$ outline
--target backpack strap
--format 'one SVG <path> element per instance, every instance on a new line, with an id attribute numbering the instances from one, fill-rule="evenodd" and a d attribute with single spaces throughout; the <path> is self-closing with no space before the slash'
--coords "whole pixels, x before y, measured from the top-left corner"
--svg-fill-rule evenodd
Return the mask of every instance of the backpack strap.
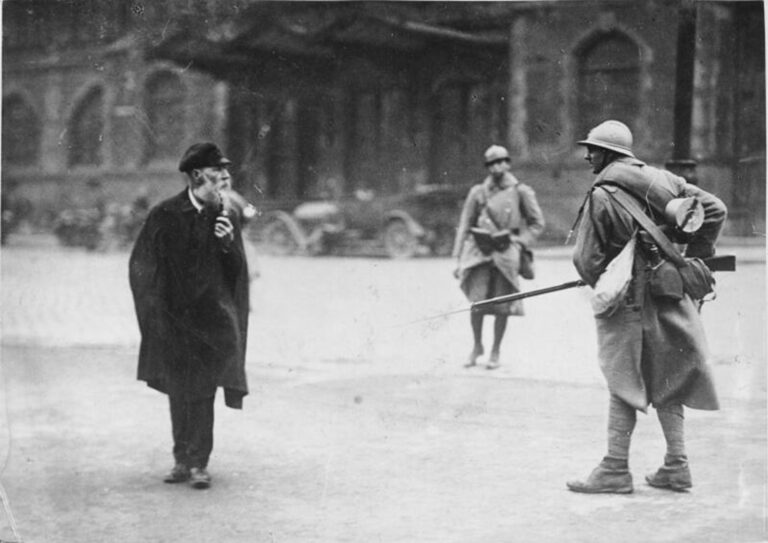
<path id="1" fill-rule="evenodd" d="M 686 266 L 686 261 L 675 246 L 661 230 L 642 210 L 633 197 L 620 187 L 615 191 L 606 191 L 609 195 L 623 207 L 640 225 L 656 242 L 660 249 L 678 268 Z"/>

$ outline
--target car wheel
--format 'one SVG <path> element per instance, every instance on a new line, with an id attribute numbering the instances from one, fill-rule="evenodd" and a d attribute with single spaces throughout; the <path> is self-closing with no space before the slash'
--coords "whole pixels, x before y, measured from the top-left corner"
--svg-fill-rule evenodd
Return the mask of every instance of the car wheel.
<path id="1" fill-rule="evenodd" d="M 284 256 L 285 255 L 292 255 L 299 252 L 299 243 L 283 220 L 274 220 L 266 225 L 262 233 L 262 242 L 264 246 L 264 250 L 267 254 Z"/>
<path id="2" fill-rule="evenodd" d="M 384 233 L 384 243 L 387 254 L 392 258 L 402 259 L 413 257 L 418 251 L 419 246 L 418 241 L 403 220 L 394 220 L 387 223 Z"/>

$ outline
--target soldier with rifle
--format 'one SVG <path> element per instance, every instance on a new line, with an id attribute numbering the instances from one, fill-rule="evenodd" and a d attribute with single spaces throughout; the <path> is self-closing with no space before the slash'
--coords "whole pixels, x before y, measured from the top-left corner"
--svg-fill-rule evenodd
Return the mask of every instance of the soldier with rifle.
<path id="1" fill-rule="evenodd" d="M 720 408 L 707 362 L 707 346 L 700 314 L 702 304 L 714 293 L 712 271 L 735 271 L 734 255 L 715 255 L 715 246 L 728 212 L 722 200 L 666 170 L 654 168 L 637 159 L 632 152 L 632 134 L 625 124 L 611 120 L 596 126 L 580 144 L 587 148 L 586 157 L 597 176 L 579 211 L 576 222 L 579 226 L 573 261 L 581 278 L 539 289 L 499 295 L 471 302 L 469 307 L 415 321 L 420 322 L 467 311 L 481 312 L 490 307 L 585 285 L 598 287 L 611 263 L 634 238 L 627 285 L 607 309 L 596 314 L 599 361 L 610 391 L 607 455 L 584 481 L 568 481 L 567 488 L 578 493 L 632 493 L 633 485 L 628 463 L 630 442 L 636 422 L 636 410 L 646 412 L 650 404 L 655 408 L 668 446 L 662 467 L 645 478 L 649 486 L 683 492 L 692 486 L 684 438 L 684 407 L 713 411 Z M 685 245 L 684 256 L 676 246 Z"/>
<path id="2" fill-rule="evenodd" d="M 704 262 L 715 253 L 714 247 L 726 217 L 726 207 L 718 198 L 668 171 L 649 166 L 634 156 L 632 134 L 625 124 L 611 120 L 596 126 L 580 144 L 586 147 L 586 158 L 597 176 L 580 210 L 573 262 L 582 280 L 593 288 L 608 265 L 632 238 L 637 237 L 630 286 L 612 313 L 596 315 L 599 362 L 610 392 L 607 445 L 607 454 L 585 480 L 567 482 L 570 491 L 585 493 L 630 493 L 634 489 L 628 462 L 630 444 L 638 410 L 646 413 L 649 404 L 655 408 L 666 442 L 666 452 L 662 466 L 645 479 L 653 487 L 682 492 L 692 486 L 684 436 L 684 407 L 715 411 L 719 406 L 712 378 L 706 363 L 708 354 L 700 313 L 702 290 L 694 288 L 696 277 L 691 278 L 689 272 L 701 272 L 691 264 Z M 670 214 L 675 215 L 674 202 L 694 202 L 700 213 L 695 225 L 690 225 L 687 217 L 670 225 Z M 684 254 L 679 253 L 675 244 L 685 245 Z"/>

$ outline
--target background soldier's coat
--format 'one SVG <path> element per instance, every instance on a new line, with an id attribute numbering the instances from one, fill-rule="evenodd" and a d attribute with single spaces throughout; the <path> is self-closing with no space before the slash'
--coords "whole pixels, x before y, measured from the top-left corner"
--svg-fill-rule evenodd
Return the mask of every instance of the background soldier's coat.
<path id="1" fill-rule="evenodd" d="M 513 233 L 524 245 L 530 246 L 544 229 L 545 221 L 533 189 L 529 186 L 518 181 L 513 174 L 506 172 L 502 181 L 497 187 L 491 176 L 486 177 L 483 182 L 475 185 L 471 188 L 465 201 L 459 221 L 453 253 L 459 260 L 459 276 L 461 289 L 467 294 L 467 279 L 472 269 L 485 263 L 492 262 L 513 286 L 515 291 L 519 291 L 520 247 L 513 242 L 505 251 L 496 251 L 487 255 L 480 251 L 472 235 L 468 234 L 471 227 L 478 226 L 494 231 L 506 229 Z M 517 301 L 510 304 L 510 315 L 523 315 L 522 301 Z M 482 216 L 489 214 L 494 220 L 485 220 L 480 224 Z"/>

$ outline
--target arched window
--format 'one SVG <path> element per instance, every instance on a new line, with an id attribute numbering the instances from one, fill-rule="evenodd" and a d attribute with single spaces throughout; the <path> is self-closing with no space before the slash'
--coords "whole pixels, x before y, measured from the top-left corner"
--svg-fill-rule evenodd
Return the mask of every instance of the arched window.
<path id="1" fill-rule="evenodd" d="M 640 90 L 640 49 L 630 38 L 619 32 L 615 31 L 599 35 L 585 44 L 578 53 L 578 119 L 577 126 L 578 134 L 586 135 L 589 129 L 609 118 L 622 120 L 631 124 L 638 114 Z"/>
<path id="2" fill-rule="evenodd" d="M 82 100 L 74 112 L 70 125 L 69 166 L 86 165 L 94 166 L 102 163 L 101 149 L 104 125 L 103 112 L 103 90 L 98 87 L 91 90 Z"/>
<path id="3" fill-rule="evenodd" d="M 13 95 L 3 99 L 2 110 L 2 155 L 3 163 L 14 166 L 28 166 L 36 164 L 39 156 L 41 129 L 40 123 L 33 109 L 23 98 L 17 95 Z"/>
<path id="4" fill-rule="evenodd" d="M 179 151 L 179 145 L 184 139 L 184 88 L 179 76 L 169 72 L 160 72 L 149 79 L 146 85 L 146 94 L 145 107 L 148 123 L 145 158 L 147 163 L 153 160 L 177 158 Z"/>

